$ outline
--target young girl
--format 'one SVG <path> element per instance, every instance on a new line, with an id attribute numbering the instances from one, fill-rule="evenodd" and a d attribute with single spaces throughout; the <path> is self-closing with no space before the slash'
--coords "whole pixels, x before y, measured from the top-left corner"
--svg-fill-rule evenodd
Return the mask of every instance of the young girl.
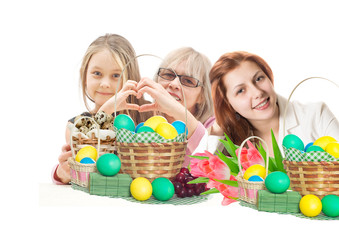
<path id="1" fill-rule="evenodd" d="M 121 89 L 117 94 L 117 111 L 126 113 L 126 109 L 129 109 L 128 113 L 135 122 L 140 122 L 144 121 L 148 118 L 147 114 L 139 114 L 139 105 L 147 103 L 143 98 L 136 98 L 136 90 L 137 82 L 140 78 L 139 70 L 137 62 L 135 59 L 135 52 L 131 44 L 124 37 L 114 34 L 107 34 L 96 39 L 89 47 L 86 52 L 81 65 L 80 73 L 80 77 L 83 99 L 89 112 L 82 115 L 92 115 L 99 111 L 103 111 L 111 115 L 114 111 L 115 98 L 116 88 Z M 68 165 L 67 159 L 72 156 L 70 145 L 70 131 L 66 127 L 66 144 L 62 147 L 62 151 L 59 157 L 59 164 L 52 170 L 52 179 L 57 184 L 70 183 L 70 169 Z M 87 102 L 87 98 L 94 103 L 94 108 L 90 110 Z M 123 73 L 122 69 L 129 61 L 130 63 Z M 122 80 L 120 86 L 118 86 L 118 80 L 122 74 Z M 69 122 L 75 122 L 73 117 Z"/>
<path id="2" fill-rule="evenodd" d="M 187 114 L 188 144 L 185 159 L 183 165 L 185 168 L 189 163 L 189 156 L 196 149 L 201 139 L 214 122 L 212 97 L 211 96 L 211 88 L 209 78 L 209 72 L 211 65 L 207 57 L 196 51 L 192 48 L 187 47 L 175 50 L 167 55 L 161 64 L 154 81 L 145 77 L 137 84 L 137 98 L 140 98 L 144 93 L 148 93 L 156 102 L 140 106 L 140 111 L 158 111 L 164 114 L 169 123 L 176 120 L 180 120 L 186 123 L 186 114 L 184 102 L 184 95 L 186 100 Z"/>
<path id="3" fill-rule="evenodd" d="M 296 102 L 290 102 L 286 113 L 285 130 L 285 134 L 283 132 L 283 118 L 284 112 L 287 106 L 287 100 L 275 93 L 273 85 L 273 74 L 271 69 L 267 63 L 260 57 L 254 54 L 243 52 L 231 52 L 221 56 L 211 69 L 210 74 L 216 119 L 216 122 L 220 127 L 216 135 L 222 136 L 225 132 L 235 144 L 240 145 L 243 140 L 252 135 L 258 136 L 265 140 L 269 147 L 270 155 L 273 155 L 271 136 L 271 130 L 272 128 L 280 147 L 283 139 L 286 134 L 294 134 L 300 137 L 305 144 L 313 141 L 322 136 L 331 136 L 339 140 L 339 122 L 324 103 L 309 104 L 307 105 Z M 212 143 L 208 142 L 215 146 L 216 142 Z"/>

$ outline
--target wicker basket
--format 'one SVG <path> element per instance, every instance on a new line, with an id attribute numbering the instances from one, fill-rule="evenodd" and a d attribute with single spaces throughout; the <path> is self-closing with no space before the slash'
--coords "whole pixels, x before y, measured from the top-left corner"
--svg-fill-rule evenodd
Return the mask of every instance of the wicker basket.
<path id="1" fill-rule="evenodd" d="M 329 162 L 323 161 L 318 162 L 306 161 L 290 161 L 286 158 L 283 163 L 291 182 L 290 185 L 293 190 L 299 192 L 303 196 L 308 194 L 312 194 L 317 196 L 321 199 L 325 196 L 330 194 L 339 195 L 339 162 L 333 161 Z M 316 77 L 312 77 L 304 80 L 299 83 L 293 90 L 288 99 L 287 106 L 288 104 L 293 93 L 300 84 L 311 79 L 313 79 Z M 285 133 L 285 118 L 287 110 L 287 107 L 286 107 L 284 115 L 283 128 L 284 135 Z M 317 78 L 329 81 L 339 88 L 338 85 L 332 81 L 325 78 L 317 77 Z"/>
<path id="2" fill-rule="evenodd" d="M 258 190 L 262 190 L 266 189 L 264 181 L 262 182 L 254 182 L 244 179 L 243 174 L 242 168 L 240 160 L 241 155 L 241 151 L 243 147 L 247 141 L 253 138 L 256 138 L 260 140 L 265 145 L 266 149 L 266 175 L 267 177 L 269 160 L 268 158 L 269 156 L 268 147 L 265 141 L 259 137 L 255 136 L 251 136 L 244 140 L 240 146 L 238 152 L 238 161 L 239 171 L 240 169 L 238 176 L 236 176 L 236 180 L 238 181 L 239 197 L 240 200 L 247 202 L 251 204 L 257 204 L 258 194 Z"/>
<path id="3" fill-rule="evenodd" d="M 284 160 L 283 162 L 286 170 L 291 182 L 291 187 L 294 191 L 298 191 L 302 196 L 309 194 L 317 195 L 321 200 L 324 196 L 332 194 L 339 196 L 339 162 L 300 162 Z"/>
<path id="4" fill-rule="evenodd" d="M 139 177 L 144 177 L 152 181 L 156 178 L 160 177 L 164 177 L 172 180 L 179 172 L 183 162 L 186 153 L 187 141 L 183 142 L 161 143 L 123 143 L 117 142 L 117 147 L 118 155 L 122 163 L 121 168 L 122 172 L 130 175 L 133 179 Z"/>
<path id="5" fill-rule="evenodd" d="M 144 177 L 152 181 L 156 178 L 161 177 L 167 178 L 171 180 L 178 174 L 183 163 L 186 152 L 187 144 L 187 135 L 186 137 L 186 141 L 182 142 L 158 143 L 130 143 L 116 142 L 117 150 L 117 154 L 121 161 L 121 170 L 122 172 L 130 175 L 133 179 L 139 177 Z M 124 72 L 126 68 L 132 61 L 139 57 L 147 56 L 156 58 L 162 60 L 160 57 L 150 54 L 143 54 L 137 56 L 129 61 L 123 68 L 122 72 Z M 186 113 L 186 126 L 187 124 L 187 110 L 185 97 L 183 93 L 183 97 Z M 116 113 L 117 91 L 115 97 L 115 101 L 114 112 L 116 117 Z M 120 86 L 121 79 L 123 75 L 122 73 L 118 81 L 118 86 Z"/>
<path id="6" fill-rule="evenodd" d="M 70 171 L 71 183 L 73 183 L 83 187 L 88 187 L 89 181 L 89 174 L 92 172 L 97 172 L 96 163 L 90 164 L 83 164 L 75 161 L 75 157 L 77 153 L 82 147 L 90 145 L 96 148 L 98 153 L 98 157 L 104 153 L 101 149 L 101 142 L 100 138 L 95 138 L 93 134 L 91 139 L 87 139 L 81 138 L 81 134 L 78 134 L 79 138 L 74 137 L 73 134 L 74 128 L 71 128 L 70 134 L 72 157 L 69 158 L 68 161 L 70 167 Z M 97 133 L 98 137 L 100 128 L 97 123 L 93 119 L 89 117 L 84 116 L 75 121 L 74 125 L 83 118 L 86 118 L 92 121 L 95 125 L 97 129 Z"/>

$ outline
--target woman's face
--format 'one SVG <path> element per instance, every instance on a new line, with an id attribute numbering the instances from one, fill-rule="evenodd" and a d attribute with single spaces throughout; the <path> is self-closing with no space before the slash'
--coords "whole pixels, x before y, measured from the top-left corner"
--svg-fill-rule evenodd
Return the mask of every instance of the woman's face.
<path id="1" fill-rule="evenodd" d="M 94 54 L 93 54 L 88 64 L 86 76 L 86 84 L 87 92 L 92 99 L 94 100 L 96 107 L 100 107 L 110 98 L 115 95 L 118 82 L 121 73 L 121 69 L 112 56 L 112 54 L 106 49 Z"/>
<path id="2" fill-rule="evenodd" d="M 277 97 L 272 83 L 258 65 L 250 61 L 246 61 L 241 63 L 239 67 L 231 71 L 223 77 L 222 81 L 226 87 L 226 94 L 227 98 L 234 110 L 253 124 L 259 121 L 263 121 L 271 119 L 278 110 L 277 103 Z"/>
<path id="3" fill-rule="evenodd" d="M 200 96 L 202 93 L 202 88 L 201 86 L 195 87 L 189 87 L 181 85 L 180 82 L 179 77 L 177 77 L 173 80 L 172 81 L 163 79 L 163 78 L 158 77 L 158 82 L 166 89 L 169 94 L 184 106 L 184 101 L 183 94 L 184 92 L 186 102 L 187 110 L 191 112 L 194 116 L 196 110 L 195 105 L 201 101 L 202 97 Z M 183 75 L 188 76 L 188 75 L 185 68 L 185 62 L 181 62 L 175 69 L 173 69 L 177 75 Z M 193 77 L 197 79 L 201 82 L 202 80 L 198 79 L 197 76 L 191 76 L 189 77 Z"/>

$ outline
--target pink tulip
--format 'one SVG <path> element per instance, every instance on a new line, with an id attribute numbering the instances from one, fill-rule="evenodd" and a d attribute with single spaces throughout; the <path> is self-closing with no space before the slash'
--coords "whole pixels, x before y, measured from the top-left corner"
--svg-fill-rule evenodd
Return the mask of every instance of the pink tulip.
<path id="1" fill-rule="evenodd" d="M 234 199 L 233 198 L 238 198 L 238 189 L 237 187 L 233 187 L 210 179 L 206 187 L 209 188 L 214 188 L 218 189 L 220 193 L 224 196 L 224 198 L 222 202 L 222 205 L 228 205 L 237 201 Z M 235 179 L 232 175 L 230 179 L 231 180 L 235 180 Z M 231 196 L 232 198 L 230 198 Z"/>
<path id="2" fill-rule="evenodd" d="M 191 162 L 190 166 L 191 170 L 191 174 L 196 177 L 207 177 L 211 179 L 226 180 L 230 179 L 230 170 L 226 163 L 221 160 L 216 156 L 207 151 L 204 152 L 206 153 L 200 153 L 199 156 L 206 156 L 210 158 L 201 160 L 197 159 L 192 159 Z"/>
<path id="3" fill-rule="evenodd" d="M 263 166 L 265 166 L 265 163 L 260 153 L 259 152 L 250 141 L 247 141 L 247 144 L 249 148 L 247 149 L 243 147 L 240 156 L 240 161 L 243 168 L 245 170 L 249 167 L 255 164 L 259 164 Z M 238 156 L 239 149 L 238 150 L 237 148 L 236 153 Z"/>

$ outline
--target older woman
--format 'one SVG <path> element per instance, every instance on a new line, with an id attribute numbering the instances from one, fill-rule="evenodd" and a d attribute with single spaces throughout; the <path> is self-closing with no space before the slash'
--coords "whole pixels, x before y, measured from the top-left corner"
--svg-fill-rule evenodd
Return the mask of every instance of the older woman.
<path id="1" fill-rule="evenodd" d="M 189 157 L 199 144 L 202 137 L 207 133 L 207 129 L 210 128 L 214 121 L 213 106 L 211 94 L 211 87 L 209 77 L 209 72 L 211 65 L 207 57 L 192 48 L 184 47 L 173 51 L 167 55 L 161 64 L 154 81 L 145 77 L 138 83 L 137 90 L 138 94 L 137 97 L 141 97 L 143 93 L 147 93 L 156 100 L 154 103 L 141 106 L 139 111 L 158 111 L 163 113 L 169 122 L 180 120 L 186 123 L 186 111 L 184 101 L 184 96 L 186 101 L 187 113 L 188 144 L 185 159 L 183 165 L 185 168 L 189 163 Z"/>

